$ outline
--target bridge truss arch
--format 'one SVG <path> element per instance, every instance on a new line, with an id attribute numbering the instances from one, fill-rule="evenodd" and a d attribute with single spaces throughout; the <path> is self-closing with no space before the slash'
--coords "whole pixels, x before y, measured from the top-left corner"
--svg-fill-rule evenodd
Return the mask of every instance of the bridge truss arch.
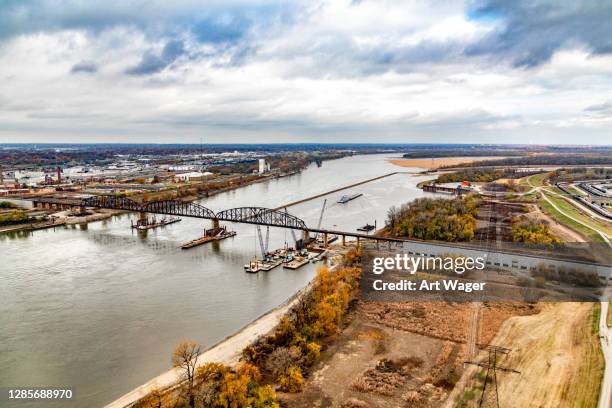
<path id="1" fill-rule="evenodd" d="M 171 215 L 191 217 L 225 221 L 255 224 L 303 230 L 308 230 L 305 222 L 299 218 L 284 211 L 260 207 L 242 207 L 229 209 L 216 213 L 206 207 L 196 203 L 177 200 L 168 200 L 154 201 L 141 204 L 126 197 L 109 196 L 94 196 L 81 200 L 80 207 L 92 207 Z"/>
<path id="2" fill-rule="evenodd" d="M 141 206 L 139 211 L 153 213 L 172 215 L 192 217 L 213 219 L 216 218 L 215 213 L 208 208 L 195 203 L 187 202 L 176 200 L 164 200 L 162 201 L 157 201 L 149 202 Z"/>
<path id="3" fill-rule="evenodd" d="M 287 228 L 306 230 L 307 228 L 305 222 L 299 218 L 284 211 L 275 210 L 261 207 L 239 207 L 217 212 L 216 218 L 224 221 L 248 223 L 282 227 Z"/>
<path id="4" fill-rule="evenodd" d="M 132 211 L 140 211 L 140 204 L 132 200 L 125 197 L 112 196 L 108 195 L 102 196 L 93 196 L 85 199 L 81 201 L 80 206 L 85 207 L 93 207 L 111 209 L 125 210 Z"/>

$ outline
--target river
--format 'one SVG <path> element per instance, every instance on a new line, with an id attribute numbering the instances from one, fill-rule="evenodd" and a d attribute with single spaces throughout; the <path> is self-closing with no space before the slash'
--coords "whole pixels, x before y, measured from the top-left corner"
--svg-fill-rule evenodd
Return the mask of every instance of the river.
<path id="1" fill-rule="evenodd" d="M 255 226 L 239 224 L 227 225 L 238 233 L 236 237 L 184 251 L 178 245 L 200 235 L 210 221 L 185 217 L 181 222 L 144 233 L 132 231 L 129 224 L 135 215 L 127 214 L 86 225 L 68 226 L 25 234 L 0 235 L 0 388 L 45 386 L 73 389 L 73 402 L 22 403 L 13 405 L 0 401 L 2 406 L 37 407 L 91 407 L 102 406 L 169 368 L 172 349 L 179 341 L 194 338 L 206 348 L 230 335 L 262 314 L 283 302 L 313 277 L 316 266 L 311 264 L 294 271 L 277 268 L 267 273 L 246 274 L 242 267 L 259 251 Z M 395 171 L 419 171 L 392 166 L 383 155 L 366 155 L 323 162 L 322 168 L 312 165 L 299 174 L 252 185 L 198 201 L 215 211 L 242 206 L 273 207 L 369 178 Z M 382 225 L 389 207 L 407 202 L 424 194 L 415 185 L 425 178 L 412 174 L 398 174 L 288 208 L 289 212 L 304 220 L 308 226 L 316 226 L 324 198 L 329 199 L 322 226 L 331 229 L 351 231 L 367 222 Z M 270 248 L 278 248 L 293 240 L 289 230 L 270 228 Z M 364 193 L 362 197 L 345 204 L 335 203 L 340 196 L 352 192 Z"/>

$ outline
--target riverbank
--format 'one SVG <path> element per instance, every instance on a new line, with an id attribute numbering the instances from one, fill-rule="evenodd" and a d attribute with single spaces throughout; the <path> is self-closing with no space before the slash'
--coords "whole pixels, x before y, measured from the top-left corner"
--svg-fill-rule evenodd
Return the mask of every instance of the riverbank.
<path id="1" fill-rule="evenodd" d="M 400 167 L 414 167 L 432 170 L 447 166 L 456 166 L 462 164 L 468 164 L 476 161 L 502 159 L 507 158 L 498 156 L 494 157 L 486 156 L 475 156 L 473 157 L 454 157 L 432 158 L 406 159 L 402 158 L 394 159 L 389 159 L 388 161 L 393 164 Z"/>
<path id="2" fill-rule="evenodd" d="M 63 219 L 59 219 L 55 220 L 52 220 L 36 222 L 30 222 L 1 227 L 0 228 L 0 234 L 5 233 L 17 232 L 26 231 L 32 231 L 50 228 L 52 228 L 66 224 L 66 221 Z"/>
<path id="3" fill-rule="evenodd" d="M 269 334 L 305 293 L 309 291 L 312 285 L 312 280 L 308 285 L 301 289 L 280 305 L 264 314 L 237 332 L 211 347 L 199 355 L 197 367 L 212 362 L 216 362 L 231 366 L 236 365 L 239 361 L 243 349 L 252 344 L 261 337 Z M 169 390 L 181 383 L 184 372 L 178 368 L 173 368 L 154 378 L 107 405 L 103 408 L 125 408 L 133 406 L 136 402 L 155 390 Z"/>

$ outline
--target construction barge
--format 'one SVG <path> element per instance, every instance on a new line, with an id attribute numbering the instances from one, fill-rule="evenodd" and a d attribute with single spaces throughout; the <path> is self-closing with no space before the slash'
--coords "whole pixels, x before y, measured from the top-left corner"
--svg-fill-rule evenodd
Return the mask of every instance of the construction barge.
<path id="1" fill-rule="evenodd" d="M 229 231 L 224 227 L 208 229 L 204 230 L 204 236 L 200 237 L 181 245 L 181 249 L 187 249 L 214 241 L 219 241 L 236 235 L 236 231 Z"/>
<path id="2" fill-rule="evenodd" d="M 268 271 L 281 265 L 285 268 L 293 270 L 297 269 L 309 263 L 318 261 L 321 258 L 316 256 L 304 249 L 297 251 L 285 248 L 286 249 L 278 249 L 272 252 L 266 254 L 265 258 L 262 260 L 255 258 L 248 264 L 244 265 L 245 272 L 256 273 L 262 271 Z"/>
<path id="3" fill-rule="evenodd" d="M 273 269 L 281 265 L 282 261 L 279 259 L 268 259 L 264 260 L 254 259 L 249 264 L 244 266 L 245 271 L 249 273 L 256 273 L 262 271 L 268 271 Z"/>
<path id="4" fill-rule="evenodd" d="M 147 218 L 137 220 L 136 224 L 132 223 L 131 227 L 135 229 L 142 230 L 146 230 L 160 227 L 172 224 L 181 221 L 181 218 L 175 217 L 166 218 L 162 218 L 158 223 L 154 215 L 151 221 Z"/>

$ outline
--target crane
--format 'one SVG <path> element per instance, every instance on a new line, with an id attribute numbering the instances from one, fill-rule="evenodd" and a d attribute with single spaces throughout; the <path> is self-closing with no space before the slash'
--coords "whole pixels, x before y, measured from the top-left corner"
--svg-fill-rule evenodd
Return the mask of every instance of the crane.
<path id="1" fill-rule="evenodd" d="M 293 229 L 290 229 L 294 243 L 295 249 L 298 249 L 298 242 L 297 238 Z M 284 209 L 286 214 L 287 213 L 288 213 L 286 206 Z"/>
<path id="2" fill-rule="evenodd" d="M 266 234 L 265 243 L 262 236 L 261 228 L 258 224 L 257 226 L 257 230 L 259 239 L 259 242 L 262 254 L 262 259 L 265 259 L 268 252 L 269 240 L 269 227 L 270 226 L 266 227 Z"/>
<path id="3" fill-rule="evenodd" d="M 326 206 L 327 199 L 325 199 L 323 203 L 320 215 L 317 226 L 318 231 L 321 227 L 323 217 Z M 317 232 L 314 239 L 316 240 L 318 237 L 319 233 Z"/>

